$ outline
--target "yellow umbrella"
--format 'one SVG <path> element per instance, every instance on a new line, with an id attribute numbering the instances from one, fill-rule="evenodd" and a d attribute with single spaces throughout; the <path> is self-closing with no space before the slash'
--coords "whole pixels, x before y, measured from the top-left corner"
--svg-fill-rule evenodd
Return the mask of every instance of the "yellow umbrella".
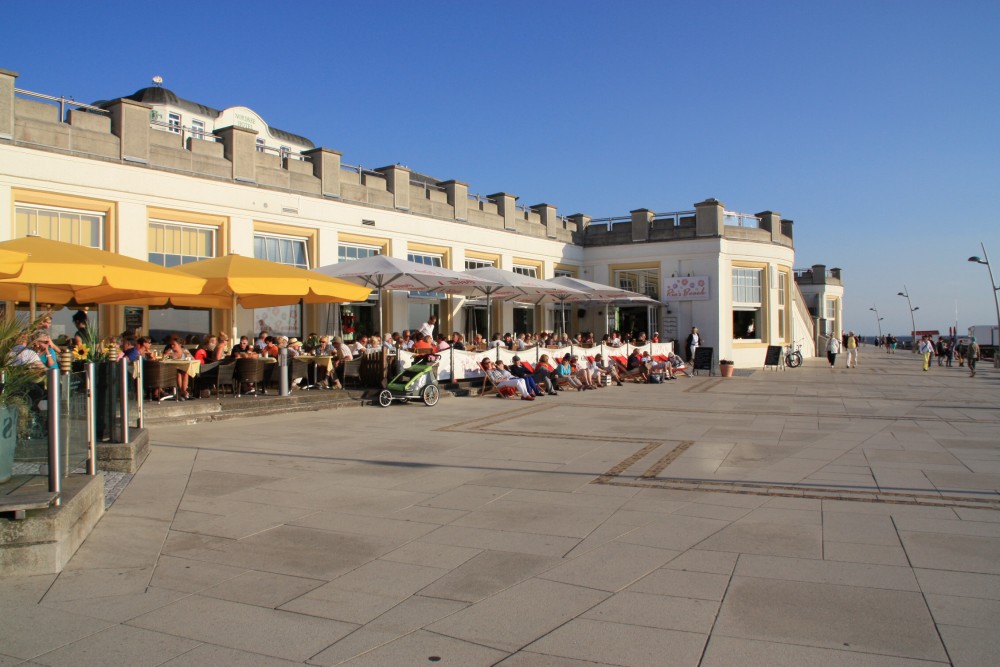
<path id="1" fill-rule="evenodd" d="M 187 275 L 141 260 L 94 248 L 31 236 L 0 243 L 0 251 L 7 250 L 26 255 L 22 270 L 16 276 L 0 279 L 0 299 L 30 302 L 30 317 L 34 321 L 36 302 L 63 305 L 73 300 L 79 303 L 109 303 L 124 294 L 159 295 L 198 294 L 206 281 L 202 278 Z"/>
<path id="2" fill-rule="evenodd" d="M 14 277 L 21 273 L 24 263 L 27 258 L 26 253 L 9 250 L 0 250 L 0 278 L 7 278 Z"/>
<path id="3" fill-rule="evenodd" d="M 265 260 L 232 254 L 186 264 L 171 270 L 193 275 L 206 280 L 201 293 L 197 295 L 180 295 L 162 298 L 125 295 L 114 302 L 122 304 L 214 308 L 232 308 L 234 315 L 233 337 L 236 341 L 235 313 L 237 304 L 247 308 L 256 308 L 303 303 L 339 303 L 363 301 L 369 297 L 369 288 L 314 272 Z"/>

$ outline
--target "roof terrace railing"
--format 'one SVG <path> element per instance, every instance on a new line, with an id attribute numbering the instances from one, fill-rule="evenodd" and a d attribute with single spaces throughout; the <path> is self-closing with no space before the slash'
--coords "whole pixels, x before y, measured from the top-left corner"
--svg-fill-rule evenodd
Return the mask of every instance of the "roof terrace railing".
<path id="1" fill-rule="evenodd" d="M 182 144 L 189 136 L 196 139 L 216 142 L 220 140 L 213 133 L 201 128 L 197 128 L 151 119 L 150 126 L 155 129 L 181 135 Z"/>
<path id="2" fill-rule="evenodd" d="M 366 168 L 360 165 L 353 165 L 342 163 L 340 168 L 345 171 L 350 171 L 362 175 L 367 174 L 375 176 L 385 177 L 385 174 L 371 169 Z"/>
<path id="3" fill-rule="evenodd" d="M 730 211 L 724 211 L 724 225 L 737 226 L 747 228 L 760 228 L 761 219 L 754 215 Z"/>
<path id="4" fill-rule="evenodd" d="M 14 89 L 15 94 L 58 103 L 60 108 L 60 122 L 65 122 L 66 118 L 66 107 L 69 106 L 93 112 L 108 114 L 108 110 L 91 105 L 75 101 L 73 97 L 67 97 L 63 96 L 57 97 L 17 88 Z"/>

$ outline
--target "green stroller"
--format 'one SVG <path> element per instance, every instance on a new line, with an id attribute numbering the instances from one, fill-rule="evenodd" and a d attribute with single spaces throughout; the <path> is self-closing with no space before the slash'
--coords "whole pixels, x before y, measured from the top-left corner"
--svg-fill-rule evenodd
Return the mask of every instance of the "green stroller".
<path id="1" fill-rule="evenodd" d="M 411 366 L 405 369 L 389 382 L 385 389 L 381 391 L 378 397 L 378 403 L 383 407 L 388 407 L 394 400 L 405 404 L 412 399 L 421 399 L 427 407 L 436 405 L 440 397 L 440 390 L 437 383 L 437 371 L 439 356 L 434 353 L 419 357 L 415 357 Z"/>

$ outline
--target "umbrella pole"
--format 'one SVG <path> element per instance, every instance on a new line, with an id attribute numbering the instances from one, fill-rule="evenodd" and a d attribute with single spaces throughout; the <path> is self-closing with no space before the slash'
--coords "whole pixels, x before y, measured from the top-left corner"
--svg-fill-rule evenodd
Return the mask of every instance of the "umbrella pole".
<path id="1" fill-rule="evenodd" d="M 29 284 L 29 312 L 30 322 L 34 322 L 36 317 L 36 294 L 37 286 L 34 284 Z"/>
<path id="2" fill-rule="evenodd" d="M 232 325 L 232 336 L 230 341 L 233 348 L 235 347 L 239 341 L 237 322 L 237 305 L 238 298 L 235 292 L 232 297 L 232 307 L 231 311 Z"/>
<path id="3" fill-rule="evenodd" d="M 565 306 L 565 299 L 560 301 L 561 308 L 560 309 L 561 312 L 562 328 L 561 334 L 566 334 L 566 329 Z"/>

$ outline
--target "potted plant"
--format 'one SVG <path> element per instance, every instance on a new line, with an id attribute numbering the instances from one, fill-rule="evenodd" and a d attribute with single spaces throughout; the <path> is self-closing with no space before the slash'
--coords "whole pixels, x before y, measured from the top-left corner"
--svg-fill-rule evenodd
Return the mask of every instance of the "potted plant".
<path id="1" fill-rule="evenodd" d="M 29 324 L 18 318 L 0 320 L 0 482 L 7 481 L 12 475 L 15 452 L 19 433 L 26 432 L 30 423 L 30 408 L 44 393 L 41 383 L 44 377 L 44 370 L 37 364 L 24 364 L 31 352 L 30 343 L 38 328 L 41 319 Z M 27 348 L 26 354 L 20 354 Z"/>
<path id="2" fill-rule="evenodd" d="M 735 367 L 734 361 L 730 360 L 722 359 L 720 362 L 720 377 L 732 377 Z"/>

